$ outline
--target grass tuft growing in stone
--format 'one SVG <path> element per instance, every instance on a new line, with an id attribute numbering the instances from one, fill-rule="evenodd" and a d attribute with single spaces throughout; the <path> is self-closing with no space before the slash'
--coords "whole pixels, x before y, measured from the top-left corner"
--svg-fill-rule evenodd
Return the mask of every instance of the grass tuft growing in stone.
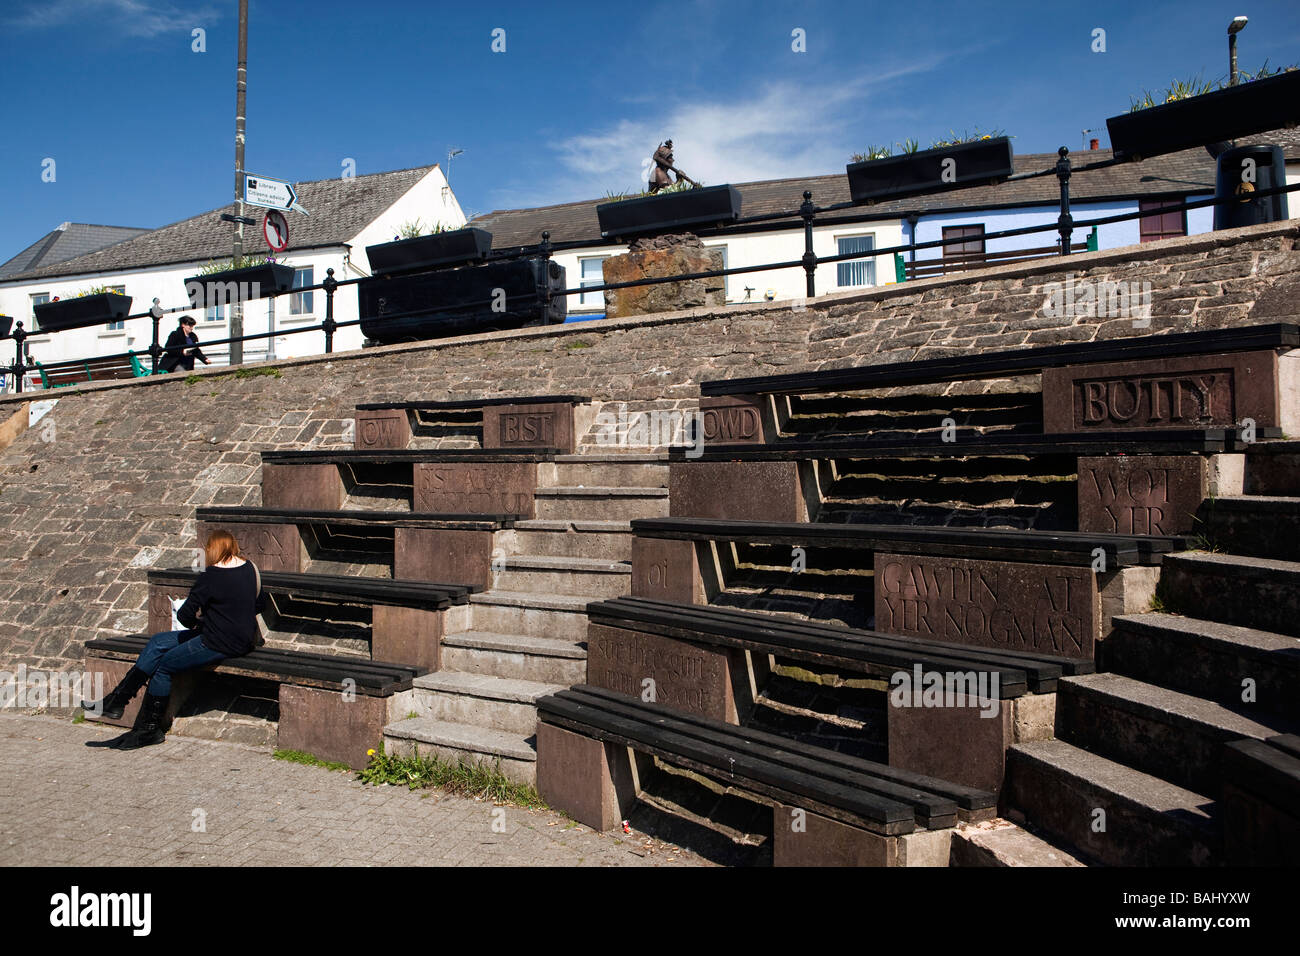
<path id="1" fill-rule="evenodd" d="M 510 780 L 500 771 L 499 762 L 493 766 L 461 760 L 454 764 L 434 756 L 422 756 L 417 752 L 409 757 L 386 754 L 382 744 L 378 749 L 369 751 L 370 762 L 366 768 L 358 772 L 357 780 L 377 786 L 385 784 L 406 785 L 411 790 L 429 787 L 436 787 L 451 793 L 534 809 L 548 809 L 534 787 Z"/>
<path id="2" fill-rule="evenodd" d="M 317 766 L 334 771 L 350 771 L 350 767 L 344 763 L 324 760 L 304 751 L 277 749 L 273 754 L 274 759 L 310 766 Z"/>

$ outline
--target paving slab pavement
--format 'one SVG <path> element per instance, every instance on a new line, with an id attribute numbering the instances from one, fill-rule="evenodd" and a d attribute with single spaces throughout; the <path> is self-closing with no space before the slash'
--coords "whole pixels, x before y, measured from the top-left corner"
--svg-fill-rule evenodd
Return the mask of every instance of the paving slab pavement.
<path id="1" fill-rule="evenodd" d="M 44 715 L 0 715 L 0 866 L 411 866 L 708 866 L 702 857 L 640 834 L 601 834 L 576 825 L 556 812 L 504 806 L 438 791 L 361 784 L 353 774 L 274 760 L 267 749 L 172 735 L 163 744 L 131 752 L 86 748 L 85 741 L 117 735 L 121 730 Z"/>

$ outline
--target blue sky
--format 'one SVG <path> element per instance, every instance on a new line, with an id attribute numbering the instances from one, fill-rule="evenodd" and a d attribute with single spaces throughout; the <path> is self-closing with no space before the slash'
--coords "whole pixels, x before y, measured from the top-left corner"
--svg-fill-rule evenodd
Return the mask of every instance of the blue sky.
<path id="1" fill-rule="evenodd" d="M 706 184 L 840 172 L 852 153 L 872 144 L 915 138 L 926 144 L 951 130 L 1005 128 L 1019 153 L 1082 148 L 1081 129 L 1094 128 L 1106 146 L 1105 117 L 1127 110 L 1131 95 L 1199 74 L 1213 80 L 1227 73 L 1226 26 L 1235 14 L 1251 16 L 1238 47 L 1242 68 L 1300 63 L 1300 5 L 1293 0 L 1108 2 L 1064 6 L 1040 2 L 717 2 L 554 3 L 250 0 L 247 169 L 300 182 L 337 176 L 350 158 L 359 174 L 441 162 L 452 145 L 465 150 L 450 166 L 453 190 L 469 214 L 597 197 L 638 186 L 643 161 L 662 138 L 674 138 L 679 166 Z M 5 0 L 0 5 L 0 64 L 8 135 L 0 156 L 0 262 L 65 220 L 152 228 L 216 207 L 232 198 L 236 2 L 145 0 Z M 806 53 L 791 50 L 794 29 L 806 31 Z M 490 49 L 495 28 L 505 29 L 505 53 Z M 1091 51 L 1095 28 L 1105 29 L 1105 53 Z M 55 182 L 40 179 L 45 158 L 55 159 Z M 205 30 L 206 52 L 194 52 L 192 30 Z"/>

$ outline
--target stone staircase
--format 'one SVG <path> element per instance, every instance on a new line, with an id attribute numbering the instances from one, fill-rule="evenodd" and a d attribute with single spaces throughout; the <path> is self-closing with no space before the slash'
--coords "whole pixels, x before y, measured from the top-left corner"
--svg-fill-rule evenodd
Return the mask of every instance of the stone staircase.
<path id="1" fill-rule="evenodd" d="M 666 516 L 668 511 L 667 464 L 662 456 L 581 454 L 557 457 L 553 470 L 536 490 L 537 518 L 516 523 L 513 547 L 495 563 L 492 587 L 471 597 L 463 628 L 444 634 L 441 670 L 416 679 L 414 715 L 384 728 L 387 752 L 433 754 L 448 760 L 466 759 L 498 765 L 509 778 L 528 783 L 535 782 L 535 700 L 559 689 L 584 682 L 586 673 L 587 604 L 591 601 L 630 593 L 632 535 L 629 522 L 634 518 Z"/>
<path id="2" fill-rule="evenodd" d="M 1294 443 L 1278 441 L 1247 454 L 1247 495 L 1214 499 L 1206 509 L 1206 545 L 1226 551 L 1187 552 L 1165 558 L 1157 597 L 1164 609 L 1116 618 L 1116 632 L 1102 647 L 1102 673 L 1062 680 L 1058 686 L 1055 739 L 1017 745 L 1008 753 L 1008 802 L 1034 828 L 1092 861 L 1112 865 L 1201 865 L 1223 863 L 1220 799 L 1223 746 L 1230 741 L 1296 732 L 1300 719 L 1300 562 L 1296 547 L 1300 533 L 1300 471 L 1277 467 Z"/>

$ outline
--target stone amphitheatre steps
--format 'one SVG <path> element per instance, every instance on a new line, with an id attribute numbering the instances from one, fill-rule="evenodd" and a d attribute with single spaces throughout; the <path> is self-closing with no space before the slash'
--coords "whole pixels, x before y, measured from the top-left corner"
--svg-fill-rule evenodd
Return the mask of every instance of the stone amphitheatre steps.
<path id="1" fill-rule="evenodd" d="M 537 488 L 537 518 L 516 523 L 514 550 L 495 567 L 492 588 L 471 596 L 469 626 L 442 637 L 442 670 L 415 680 L 415 715 L 385 727 L 386 747 L 396 753 L 432 753 L 449 760 L 466 759 L 498 765 L 508 777 L 527 784 L 535 781 L 536 700 L 556 690 L 584 682 L 586 673 L 587 604 L 591 601 L 630 593 L 631 519 L 667 515 L 667 466 L 660 457 L 643 455 L 567 455 L 556 458 L 555 483 Z"/>
<path id="2" fill-rule="evenodd" d="M 1157 594 L 1164 610 L 1116 617 L 1114 634 L 1101 646 L 1102 673 L 1064 679 L 1058 685 L 1055 739 L 1012 746 L 1008 755 L 1006 800 L 1034 828 L 1091 861 L 1111 865 L 1209 865 L 1223 862 L 1224 821 L 1219 801 L 1226 780 L 1222 767 L 1224 744 L 1245 738 L 1261 739 L 1298 730 L 1300 719 L 1300 562 L 1294 561 L 1296 498 L 1276 494 L 1292 491 L 1297 477 L 1278 467 L 1290 453 L 1272 448 L 1258 450 L 1267 467 L 1257 468 L 1255 449 L 1247 457 L 1247 486 L 1263 493 L 1211 500 L 1205 538 L 1230 552 L 1186 552 L 1165 557 Z"/>

